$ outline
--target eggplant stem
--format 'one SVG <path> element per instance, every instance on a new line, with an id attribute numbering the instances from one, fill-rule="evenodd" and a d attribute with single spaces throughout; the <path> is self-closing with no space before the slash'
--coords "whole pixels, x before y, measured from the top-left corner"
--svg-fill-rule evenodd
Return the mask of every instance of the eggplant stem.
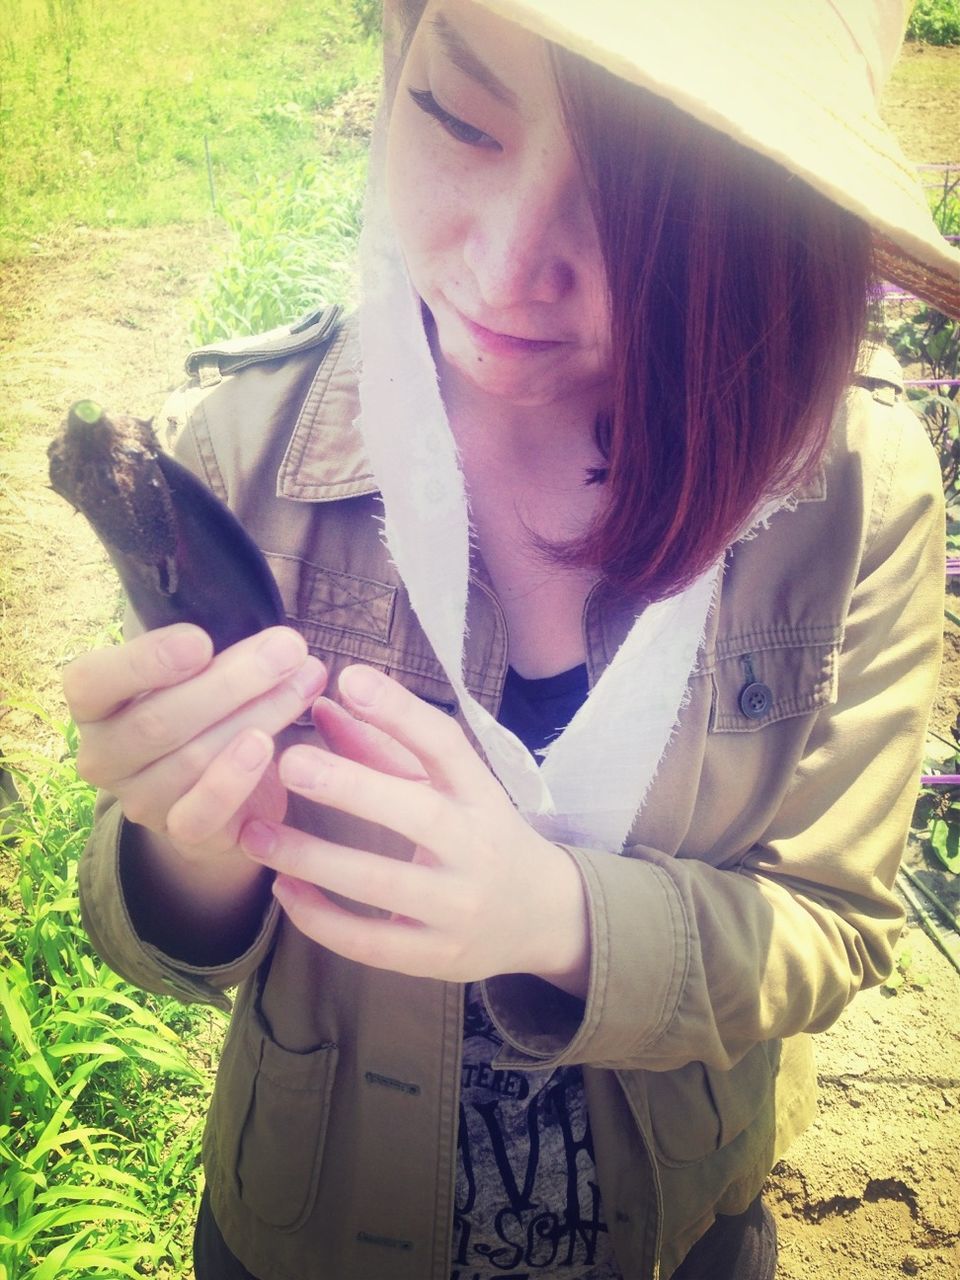
<path id="1" fill-rule="evenodd" d="M 103 416 L 103 409 L 98 403 L 90 399 L 76 401 L 70 408 L 70 415 L 89 425 L 94 425 L 100 421 Z"/>

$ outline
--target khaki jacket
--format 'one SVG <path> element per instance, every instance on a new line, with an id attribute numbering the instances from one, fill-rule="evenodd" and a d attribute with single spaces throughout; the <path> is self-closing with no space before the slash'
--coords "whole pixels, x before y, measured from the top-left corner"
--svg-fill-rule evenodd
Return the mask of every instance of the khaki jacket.
<path id="1" fill-rule="evenodd" d="M 589 994 L 583 1003 L 528 975 L 501 976 L 485 983 L 486 1003 L 505 1040 L 502 1068 L 582 1063 L 605 1212 L 625 1280 L 667 1277 L 717 1214 L 744 1210 L 787 1144 L 812 1118 L 815 1087 L 807 1034 L 829 1027 L 857 991 L 886 977 L 903 914 L 892 888 L 915 796 L 925 725 L 937 678 L 943 583 L 943 517 L 939 469 L 923 431 L 896 391 L 897 373 L 882 371 L 845 398 L 822 473 L 764 531 L 733 549 L 681 723 L 622 857 L 572 848 L 589 900 L 592 955 Z M 203 1146 L 215 1214 L 231 1249 L 262 1280 L 448 1280 L 450 1266 L 463 988 L 379 971 L 343 960 L 303 937 L 273 906 L 248 952 L 218 969 L 195 969 L 143 942 L 131 926 L 120 883 L 121 814 L 104 796 L 81 870 L 83 909 L 93 942 L 113 967 L 143 988 L 228 1007 L 224 989 L 240 984 Z M 192 381 L 168 412 L 184 459 L 232 506 L 268 555 L 292 622 L 333 670 L 359 659 L 391 673 L 422 697 L 455 713 L 455 699 L 380 542 L 379 501 L 355 429 L 357 351 L 353 324 L 330 329 L 328 315 L 294 333 L 194 357 Z M 471 580 L 466 676 L 475 696 L 496 713 L 507 666 L 507 636 L 496 598 L 480 565 Z M 592 681 L 611 659 L 632 620 L 627 603 L 599 585 L 585 604 L 583 624 Z M 404 858 L 410 849 L 392 833 L 294 800 L 289 820 L 340 841 Z M 310 739 L 307 718 L 282 740 Z"/>

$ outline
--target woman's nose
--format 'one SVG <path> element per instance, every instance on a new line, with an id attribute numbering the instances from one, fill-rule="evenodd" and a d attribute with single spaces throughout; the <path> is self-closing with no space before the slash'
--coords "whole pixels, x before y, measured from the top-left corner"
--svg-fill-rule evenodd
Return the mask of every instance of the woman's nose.
<path id="1" fill-rule="evenodd" d="M 522 186 L 514 184 L 492 194 L 474 211 L 463 249 L 464 263 L 473 276 L 483 303 L 492 310 L 502 310 L 526 303 L 549 303 L 561 301 L 574 289 L 577 275 L 576 246 L 572 231 L 568 196 L 528 182 Z"/>

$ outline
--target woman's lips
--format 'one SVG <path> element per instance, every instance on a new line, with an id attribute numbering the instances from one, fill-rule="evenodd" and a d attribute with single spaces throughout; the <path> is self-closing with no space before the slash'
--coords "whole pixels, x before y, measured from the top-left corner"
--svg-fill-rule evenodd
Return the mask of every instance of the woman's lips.
<path id="1" fill-rule="evenodd" d="M 472 320 L 463 313 L 459 313 L 464 326 L 478 347 L 492 354 L 503 355 L 526 355 L 555 350 L 564 345 L 563 341 L 525 337 L 494 331 Z"/>

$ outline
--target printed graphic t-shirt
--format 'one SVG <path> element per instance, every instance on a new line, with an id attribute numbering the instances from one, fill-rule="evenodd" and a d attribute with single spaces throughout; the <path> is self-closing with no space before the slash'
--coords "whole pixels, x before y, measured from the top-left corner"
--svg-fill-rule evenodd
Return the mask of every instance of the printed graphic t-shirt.
<path id="1" fill-rule="evenodd" d="M 491 1064 L 503 1044 L 485 1009 L 478 984 L 469 984 L 466 992 L 456 1191 L 451 1280 L 620 1280 L 602 1208 L 580 1067 L 525 1071 L 495 1070 Z M 508 670 L 499 719 L 535 753 L 563 729 L 586 697 L 588 685 L 585 665 L 552 677 L 527 680 Z"/>

